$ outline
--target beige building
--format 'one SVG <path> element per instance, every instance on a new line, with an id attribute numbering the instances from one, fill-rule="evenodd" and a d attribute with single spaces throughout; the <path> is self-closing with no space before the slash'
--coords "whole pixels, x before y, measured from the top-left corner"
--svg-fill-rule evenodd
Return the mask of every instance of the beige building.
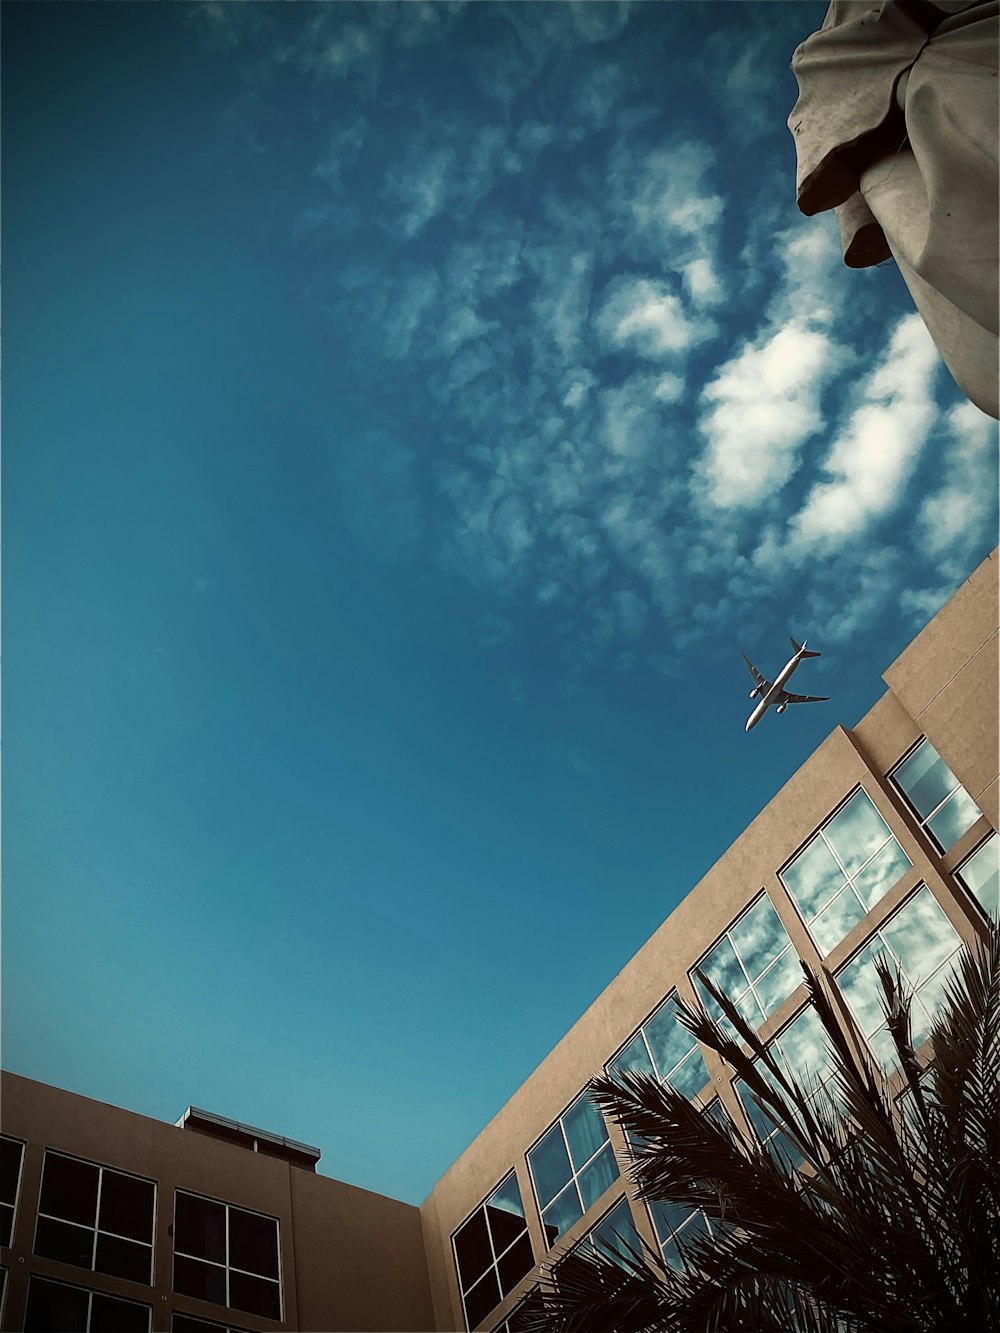
<path id="1" fill-rule="evenodd" d="M 0 1207 L 4 1329 L 195 1333 L 199 1330 L 516 1330 L 518 1307 L 531 1296 L 539 1263 L 559 1247 L 638 1232 L 671 1262 L 677 1239 L 709 1224 L 702 1215 L 650 1210 L 630 1198 L 620 1168 L 626 1145 L 582 1095 L 591 1076 L 603 1068 L 651 1069 L 712 1113 L 768 1133 L 714 1053 L 700 1047 L 672 1018 L 673 1001 L 698 999 L 695 968 L 715 978 L 793 1071 L 823 1075 L 823 1046 L 802 980 L 800 958 L 822 980 L 847 1028 L 879 1058 L 888 1058 L 872 957 L 880 951 L 895 960 L 914 989 L 917 1021 L 928 1025 L 957 951 L 998 907 L 998 554 L 994 551 L 885 673 L 887 693 L 853 729 L 837 728 L 772 800 L 444 1175 L 420 1209 L 315 1174 L 318 1150 L 193 1109 L 175 1127 L 7 1074 L 3 1083 Z"/>

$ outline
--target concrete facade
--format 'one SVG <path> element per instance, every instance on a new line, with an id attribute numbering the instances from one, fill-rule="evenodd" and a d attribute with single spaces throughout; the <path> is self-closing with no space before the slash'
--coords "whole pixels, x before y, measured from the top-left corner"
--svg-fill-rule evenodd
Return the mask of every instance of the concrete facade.
<path id="1" fill-rule="evenodd" d="M 244 1329 L 462 1330 L 468 1328 L 452 1238 L 513 1171 L 535 1266 L 553 1253 L 547 1240 L 528 1155 L 597 1074 L 673 991 L 682 1001 L 697 999 L 691 972 L 764 893 L 790 943 L 788 957 L 801 959 L 827 989 L 854 1040 L 861 1041 L 850 1015 L 862 964 L 854 960 L 882 926 L 897 933 L 918 907 L 955 948 L 982 931 L 996 889 L 971 887 L 973 866 L 995 865 L 998 827 L 998 554 L 994 551 L 884 674 L 888 692 L 853 729 L 837 727 L 627 964 L 549 1055 L 454 1163 L 419 1209 L 317 1175 L 299 1164 L 208 1135 L 192 1133 L 10 1075 L 4 1077 L 3 1133 L 26 1143 L 12 1246 L 0 1253 L 8 1273 L 3 1329 L 20 1329 L 30 1273 L 107 1291 L 151 1306 L 151 1329 L 171 1329 L 171 1310 Z M 48 1148 L 158 1181 L 154 1286 L 143 1287 L 36 1256 L 31 1245 L 43 1155 Z M 283 1320 L 227 1312 L 217 1305 L 174 1295 L 171 1284 L 170 1196 L 177 1187 L 278 1218 L 281 1245 Z M 878 891 L 855 889 L 854 870 L 839 902 L 863 904 L 836 938 L 822 925 L 824 907 L 813 922 L 788 886 L 795 869 L 781 873 L 812 840 L 835 846 L 833 815 L 873 806 L 886 830 L 883 847 L 856 873 L 857 886 L 884 852 L 891 863 L 894 847 L 910 867 L 878 881 Z M 904 758 L 934 757 L 925 737 L 958 782 L 933 813 L 919 810 L 892 772 Z M 640 1235 L 659 1243 L 649 1211 L 629 1198 L 621 1174 L 559 1235 L 558 1248 L 576 1243 L 623 1198 Z M 748 1121 L 735 1087 L 716 1056 L 701 1051 L 706 1076 L 696 1095 L 703 1105 L 714 1099 L 741 1126 Z M 532 1287 L 535 1268 L 497 1278 L 508 1293 L 472 1326 L 498 1331 Z M 764 1040 L 782 1032 L 804 1009 L 802 983 L 768 1005 L 759 1030 Z M 629 1152 L 614 1125 L 607 1132 L 620 1162 Z M 765 976 L 745 975 L 757 995 Z"/>

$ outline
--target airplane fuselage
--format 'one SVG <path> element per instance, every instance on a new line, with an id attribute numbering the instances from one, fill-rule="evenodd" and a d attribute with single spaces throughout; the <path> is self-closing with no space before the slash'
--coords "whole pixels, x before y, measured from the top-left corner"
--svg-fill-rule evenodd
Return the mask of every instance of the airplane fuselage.
<path id="1" fill-rule="evenodd" d="M 746 723 L 745 731 L 749 732 L 765 715 L 769 707 L 778 702 L 782 693 L 784 685 L 789 679 L 802 659 L 804 644 L 783 667 L 766 693 L 755 708 Z"/>

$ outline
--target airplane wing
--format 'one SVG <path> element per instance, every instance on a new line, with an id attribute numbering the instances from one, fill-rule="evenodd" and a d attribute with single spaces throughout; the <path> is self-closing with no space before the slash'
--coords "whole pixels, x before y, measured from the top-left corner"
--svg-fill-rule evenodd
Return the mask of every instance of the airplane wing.
<path id="1" fill-rule="evenodd" d="M 783 692 L 782 702 L 793 703 L 802 703 L 811 702 L 828 701 L 829 696 L 812 696 Z"/>
<path id="2" fill-rule="evenodd" d="M 741 654 L 754 681 L 765 693 L 771 688 L 771 684 L 753 664 L 741 648 Z"/>

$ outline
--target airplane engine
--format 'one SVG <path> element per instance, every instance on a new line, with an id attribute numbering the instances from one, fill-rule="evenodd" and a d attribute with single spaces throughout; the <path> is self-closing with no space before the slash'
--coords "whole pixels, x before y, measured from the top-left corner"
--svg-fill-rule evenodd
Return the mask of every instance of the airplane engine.
<path id="1" fill-rule="evenodd" d="M 759 691 L 755 688 L 749 692 L 749 698 L 752 700 L 756 698 Z"/>
<path id="2" fill-rule="evenodd" d="M 777 706 L 776 712 L 779 714 L 783 713 L 787 707 L 787 703 L 782 703 Z"/>

